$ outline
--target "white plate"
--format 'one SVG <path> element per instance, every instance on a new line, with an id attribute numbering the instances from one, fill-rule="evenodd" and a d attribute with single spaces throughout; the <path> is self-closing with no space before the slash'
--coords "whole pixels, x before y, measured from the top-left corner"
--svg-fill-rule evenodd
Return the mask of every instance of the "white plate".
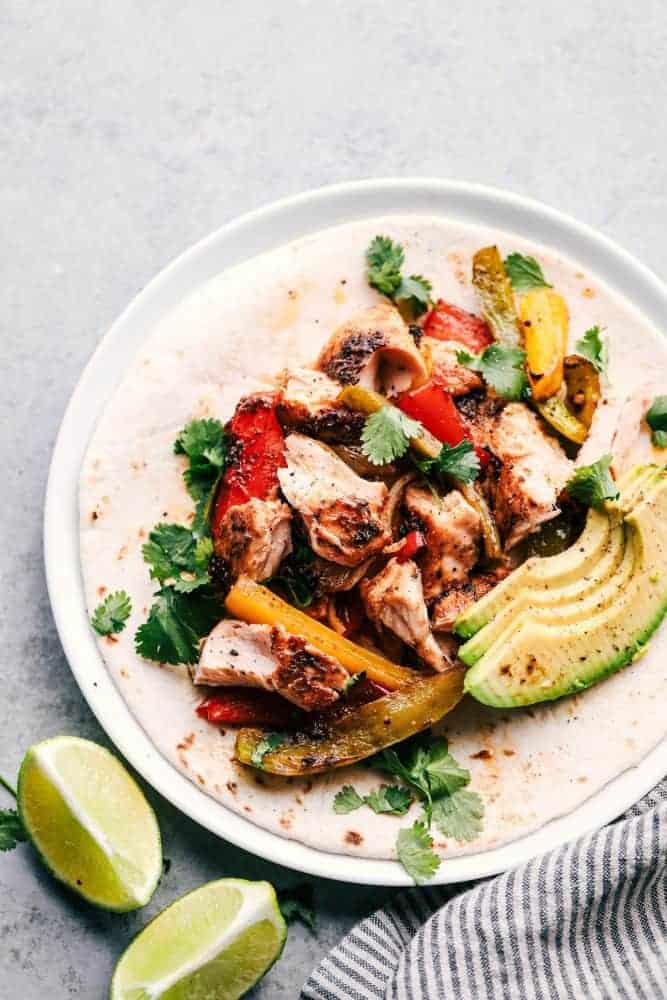
<path id="1" fill-rule="evenodd" d="M 284 200 L 251 213 L 227 225 L 183 254 L 141 292 L 106 334 L 86 368 L 74 392 L 60 428 L 49 475 L 44 523 L 46 572 L 51 603 L 62 644 L 80 688 L 102 726 L 130 763 L 169 801 L 212 832 L 264 858 L 310 874 L 357 883 L 406 886 L 412 882 L 397 862 L 356 858 L 325 853 L 267 832 L 217 803 L 172 767 L 157 751 L 126 706 L 104 666 L 87 619 L 79 556 L 78 479 L 85 448 L 99 416 L 139 345 L 160 318 L 197 287 L 230 266 L 299 237 L 344 222 L 388 214 L 437 214 L 507 230 L 553 247 L 574 258 L 633 302 L 659 330 L 667 326 L 667 289 L 651 272 L 607 239 L 558 212 L 518 196 L 464 183 L 418 179 L 368 181 L 329 187 Z M 481 878 L 502 871 L 611 821 L 654 786 L 667 773 L 667 744 L 666 740 L 634 768 L 626 771 L 571 814 L 550 822 L 536 832 L 497 849 L 443 861 L 434 881 L 442 883 Z"/>

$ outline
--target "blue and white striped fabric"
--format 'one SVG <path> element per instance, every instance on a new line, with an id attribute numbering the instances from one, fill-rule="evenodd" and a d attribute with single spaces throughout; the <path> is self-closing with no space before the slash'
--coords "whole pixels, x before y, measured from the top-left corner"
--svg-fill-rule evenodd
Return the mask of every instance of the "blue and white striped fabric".
<path id="1" fill-rule="evenodd" d="M 470 885 L 400 892 L 391 904 L 358 924 L 322 962 L 304 985 L 301 1000 L 547 1000 L 656 1000 L 667 997 L 667 780 L 616 823 L 498 877 Z"/>

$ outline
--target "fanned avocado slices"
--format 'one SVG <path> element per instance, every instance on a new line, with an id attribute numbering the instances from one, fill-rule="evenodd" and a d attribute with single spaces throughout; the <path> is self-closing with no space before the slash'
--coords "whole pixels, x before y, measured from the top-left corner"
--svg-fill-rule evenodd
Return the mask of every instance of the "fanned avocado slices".
<path id="1" fill-rule="evenodd" d="M 465 677 L 465 690 L 482 703 L 498 707 L 515 707 L 550 700 L 585 688 L 638 657 L 667 611 L 667 472 L 655 466 L 636 467 L 623 481 L 620 500 L 603 511 L 591 511 L 583 535 L 573 547 L 556 557 L 530 560 L 504 581 L 506 593 L 494 602 L 487 601 L 480 615 L 472 608 L 456 623 L 459 634 L 482 621 L 472 638 L 458 650 L 462 661 L 473 665 Z"/>

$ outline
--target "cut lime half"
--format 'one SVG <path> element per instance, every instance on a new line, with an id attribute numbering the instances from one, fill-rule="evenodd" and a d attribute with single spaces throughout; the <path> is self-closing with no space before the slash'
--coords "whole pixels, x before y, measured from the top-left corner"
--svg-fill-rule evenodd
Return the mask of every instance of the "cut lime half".
<path id="1" fill-rule="evenodd" d="M 286 937 L 286 928 L 273 887 L 268 882 L 254 882 L 230 878 L 211 882 L 177 900 L 156 917 L 133 941 L 119 960 L 113 976 L 110 994 L 111 1000 L 238 1000 L 261 978 L 281 954 Z"/>
<path id="2" fill-rule="evenodd" d="M 113 754 L 96 744 L 76 737 L 60 736 L 35 745 L 27 751 L 20 769 L 18 787 L 18 808 L 26 831 L 45 864 L 57 878 L 93 904 L 115 911 L 129 911 L 145 905 L 153 894 L 162 871 L 162 855 L 159 829 L 154 813 L 137 784 Z"/>

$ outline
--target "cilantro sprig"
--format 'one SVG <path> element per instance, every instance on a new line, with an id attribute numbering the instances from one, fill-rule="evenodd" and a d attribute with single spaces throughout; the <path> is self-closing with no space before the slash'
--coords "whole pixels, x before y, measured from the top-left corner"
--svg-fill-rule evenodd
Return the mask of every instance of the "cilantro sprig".
<path id="1" fill-rule="evenodd" d="M 95 609 L 91 618 L 91 624 L 94 630 L 101 636 L 106 636 L 123 631 L 127 621 L 131 614 L 132 606 L 130 598 L 124 590 L 119 590 L 108 595 Z"/>
<path id="2" fill-rule="evenodd" d="M 267 733 L 257 744 L 251 756 L 251 762 L 253 766 L 261 769 L 263 766 L 263 759 L 266 754 L 275 750 L 283 744 L 286 740 L 286 734 L 279 732 Z"/>
<path id="3" fill-rule="evenodd" d="M 197 535 L 208 535 L 208 519 L 211 505 L 217 486 L 226 466 L 227 452 L 227 438 L 223 427 L 219 420 L 212 419 L 191 420 L 178 437 L 174 445 L 174 453 L 187 456 L 188 464 L 182 475 L 189 493 L 196 504 L 196 509 L 193 529 Z"/>
<path id="4" fill-rule="evenodd" d="M 144 658 L 162 663 L 177 664 L 192 664 L 197 662 L 199 655 L 199 641 L 210 632 L 222 617 L 222 607 L 209 586 L 202 587 L 193 594 L 181 593 L 167 585 L 157 592 L 155 601 L 150 609 L 147 621 L 135 633 L 135 647 L 138 654 Z"/>
<path id="5" fill-rule="evenodd" d="M 312 883 L 303 883 L 294 887 L 278 891 L 278 904 L 284 919 L 288 924 L 297 919 L 306 926 L 311 932 L 315 933 L 317 929 L 317 920 L 314 907 L 314 887 Z"/>
<path id="6" fill-rule="evenodd" d="M 143 545 L 142 550 L 143 559 L 150 565 L 150 576 L 162 584 L 169 583 L 178 593 L 189 593 L 210 582 L 208 564 L 213 553 L 213 546 L 210 537 L 197 538 L 193 531 L 183 525 L 173 524 L 159 524 L 150 532 L 148 542 Z"/>
<path id="7" fill-rule="evenodd" d="M 14 809 L 0 809 L 0 851 L 3 852 L 14 849 L 18 843 L 28 840 L 27 833 L 18 812 Z M 5 779 L 0 774 L 0 784 L 16 800 L 16 789 Z"/>
<path id="8" fill-rule="evenodd" d="M 376 769 L 399 780 L 401 784 L 383 784 L 364 798 L 350 785 L 343 786 L 334 797 L 333 808 L 337 814 L 347 814 L 366 805 L 378 814 L 401 816 L 406 814 L 415 799 L 421 802 L 424 812 L 410 827 L 400 830 L 396 844 L 398 858 L 416 883 L 426 881 L 438 870 L 440 859 L 433 849 L 433 840 L 430 831 L 433 824 L 445 836 L 461 841 L 471 841 L 481 832 L 484 809 L 483 801 L 477 793 L 469 790 L 470 772 L 459 764 L 451 754 L 446 740 L 422 734 L 399 745 L 385 749 L 369 761 Z"/>
<path id="9" fill-rule="evenodd" d="M 366 419 L 361 437 L 362 451 L 370 461 L 377 465 L 387 464 L 401 457 L 408 450 L 411 438 L 419 436 L 423 431 L 421 423 L 409 417 L 398 408 L 390 404 L 386 404 Z"/>
<path id="10" fill-rule="evenodd" d="M 463 350 L 457 351 L 457 359 L 459 363 L 481 374 L 486 382 L 491 386 L 500 397 L 509 401 L 516 401 L 528 398 L 530 392 L 528 379 L 525 367 L 526 353 L 518 348 L 494 343 L 485 348 L 479 355 L 473 355 Z"/>
<path id="11" fill-rule="evenodd" d="M 504 262 L 506 272 L 515 291 L 523 293 L 535 288 L 544 287 L 553 287 L 546 281 L 540 263 L 533 257 L 514 252 L 508 255 Z"/>
<path id="12" fill-rule="evenodd" d="M 477 479 L 480 473 L 480 461 L 474 446 L 471 441 L 465 439 L 455 446 L 443 444 L 441 450 L 435 458 L 421 459 L 415 456 L 413 460 L 416 466 L 427 476 L 448 477 L 463 483 L 469 483 Z"/>
<path id="13" fill-rule="evenodd" d="M 366 252 L 368 283 L 378 291 L 403 307 L 413 318 L 417 318 L 429 308 L 432 288 L 431 283 L 421 275 L 402 276 L 401 269 L 404 262 L 404 252 L 403 247 L 386 236 L 378 235 L 371 242 Z"/>
<path id="14" fill-rule="evenodd" d="M 652 431 L 652 441 L 656 448 L 667 448 L 667 395 L 656 396 L 646 415 L 645 419 Z"/>
<path id="15" fill-rule="evenodd" d="M 575 343 L 575 349 L 578 354 L 590 361 L 599 373 L 605 373 L 608 363 L 608 345 L 606 341 L 602 336 L 602 332 L 600 327 L 596 325 L 588 329 L 579 340 Z"/>
<path id="16" fill-rule="evenodd" d="M 607 500 L 616 500 L 619 496 L 619 489 L 611 474 L 610 469 L 613 457 L 610 453 L 603 456 L 593 464 L 578 468 L 568 483 L 567 488 L 570 496 L 587 506 L 597 507 Z"/>

